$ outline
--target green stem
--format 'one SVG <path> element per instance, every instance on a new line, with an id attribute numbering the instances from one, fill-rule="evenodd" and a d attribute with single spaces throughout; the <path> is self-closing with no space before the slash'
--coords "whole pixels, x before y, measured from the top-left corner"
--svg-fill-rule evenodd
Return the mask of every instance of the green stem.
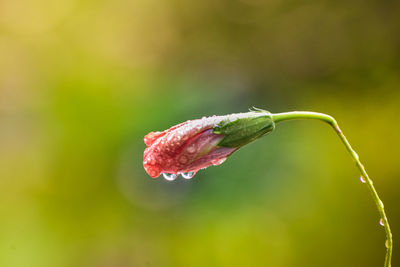
<path id="1" fill-rule="evenodd" d="M 315 119 L 323 121 L 331 125 L 339 137 L 354 160 L 360 172 L 361 172 L 362 178 L 366 183 L 371 193 L 381 217 L 381 222 L 385 229 L 387 239 L 385 244 L 387 249 L 386 252 L 385 262 L 384 267 L 391 267 L 391 262 L 392 250 L 393 246 L 392 235 L 387 217 L 385 212 L 383 203 L 380 199 L 378 193 L 373 185 L 373 181 L 369 177 L 362 163 L 360 162 L 358 154 L 355 152 L 339 127 L 335 119 L 328 115 L 321 113 L 302 111 L 292 111 L 294 112 L 289 112 L 274 114 L 272 114 L 273 121 L 276 123 L 283 121 L 295 119 Z"/>

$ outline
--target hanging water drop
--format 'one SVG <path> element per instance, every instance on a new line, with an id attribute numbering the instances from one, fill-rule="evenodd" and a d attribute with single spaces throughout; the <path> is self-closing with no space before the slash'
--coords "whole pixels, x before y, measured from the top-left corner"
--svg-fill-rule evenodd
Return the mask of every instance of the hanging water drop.
<path id="1" fill-rule="evenodd" d="M 385 242 L 385 247 L 388 248 L 389 248 L 389 241 L 387 239 Z"/>
<path id="2" fill-rule="evenodd" d="M 190 172 L 182 173 L 181 174 L 184 179 L 190 179 L 194 177 L 195 173 L 196 172 L 191 171 Z"/>
<path id="3" fill-rule="evenodd" d="M 380 219 L 379 224 L 382 226 L 386 225 L 385 224 L 384 219 Z"/>
<path id="4" fill-rule="evenodd" d="M 360 176 L 360 180 L 362 183 L 366 183 L 366 181 L 364 177 L 362 176 Z"/>
<path id="5" fill-rule="evenodd" d="M 177 177 L 177 176 L 176 174 L 164 173 L 163 172 L 163 176 L 166 180 L 170 181 L 174 181 Z"/>

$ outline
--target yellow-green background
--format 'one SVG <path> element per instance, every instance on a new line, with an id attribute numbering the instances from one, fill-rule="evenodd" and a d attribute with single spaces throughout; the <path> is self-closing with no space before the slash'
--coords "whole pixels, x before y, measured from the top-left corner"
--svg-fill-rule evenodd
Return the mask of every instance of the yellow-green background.
<path id="1" fill-rule="evenodd" d="M 329 127 L 319 122 L 303 121 L 281 124 L 273 133 L 233 154 L 224 164 L 201 171 L 190 181 L 177 180 L 171 183 L 161 179 L 151 179 L 142 168 L 143 136 L 151 131 L 162 130 L 183 121 L 209 115 L 242 112 L 253 106 L 276 112 L 307 109 L 334 115 L 367 168 L 385 204 L 394 235 L 393 266 L 400 266 L 400 188 L 399 170 L 400 46 L 400 5 L 398 1 L 272 0 L 101 0 L 0 0 L 0 267 L 86 266 L 90 267 L 259 266 L 382 266 L 385 252 L 383 228 L 378 224 L 379 216 L 367 188 L 359 180 L 359 174 L 342 144 Z"/>

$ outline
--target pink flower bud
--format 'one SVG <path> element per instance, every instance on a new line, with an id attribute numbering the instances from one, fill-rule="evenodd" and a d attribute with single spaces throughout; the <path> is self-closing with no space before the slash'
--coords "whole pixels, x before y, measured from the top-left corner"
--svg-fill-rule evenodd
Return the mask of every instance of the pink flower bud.
<path id="1" fill-rule="evenodd" d="M 147 147 L 144 152 L 144 158 L 143 165 L 148 174 L 153 178 L 157 177 L 162 173 L 170 174 L 170 176 L 165 177 L 172 180 L 180 173 L 185 178 L 190 178 L 200 169 L 206 168 L 211 165 L 218 165 L 225 161 L 227 157 L 239 148 L 259 138 L 274 129 L 274 123 L 269 112 L 261 110 L 251 111 L 252 112 L 234 114 L 223 116 L 204 117 L 201 119 L 188 121 L 174 126 L 167 130 L 162 132 L 152 132 L 145 136 L 144 141 Z"/>
<path id="2" fill-rule="evenodd" d="M 222 163 L 230 154 L 234 152 L 237 148 L 225 147 L 219 147 L 218 144 L 225 136 L 221 134 L 213 134 L 213 128 L 226 116 L 214 116 L 212 117 L 189 121 L 176 125 L 165 131 L 161 132 L 151 132 L 145 136 L 144 141 L 147 146 L 144 152 L 144 159 L 143 164 L 145 169 L 150 176 L 154 178 L 158 177 L 162 173 L 168 173 L 175 174 L 192 172 L 196 173 L 200 169 L 206 168 L 211 165 L 217 165 Z"/>

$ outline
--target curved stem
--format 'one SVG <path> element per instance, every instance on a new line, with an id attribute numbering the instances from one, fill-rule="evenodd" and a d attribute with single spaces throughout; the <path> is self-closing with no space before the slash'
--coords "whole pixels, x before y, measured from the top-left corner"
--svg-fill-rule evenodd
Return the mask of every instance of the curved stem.
<path id="1" fill-rule="evenodd" d="M 385 212 L 383 203 L 380 199 L 378 193 L 373 185 L 373 181 L 369 177 L 362 163 L 360 162 L 358 154 L 353 149 L 341 130 L 340 129 L 335 119 L 328 115 L 321 113 L 302 111 L 294 111 L 292 112 L 287 112 L 283 113 L 271 114 L 274 122 L 277 123 L 283 121 L 295 119 L 317 119 L 325 122 L 332 126 L 335 131 L 343 143 L 355 162 L 362 176 L 361 179 L 365 181 L 371 193 L 381 217 L 380 223 L 384 226 L 386 234 L 387 239 L 385 244 L 387 249 L 386 252 L 385 262 L 384 267 L 391 267 L 391 262 L 392 250 L 393 246 L 392 235 L 387 217 Z"/>

